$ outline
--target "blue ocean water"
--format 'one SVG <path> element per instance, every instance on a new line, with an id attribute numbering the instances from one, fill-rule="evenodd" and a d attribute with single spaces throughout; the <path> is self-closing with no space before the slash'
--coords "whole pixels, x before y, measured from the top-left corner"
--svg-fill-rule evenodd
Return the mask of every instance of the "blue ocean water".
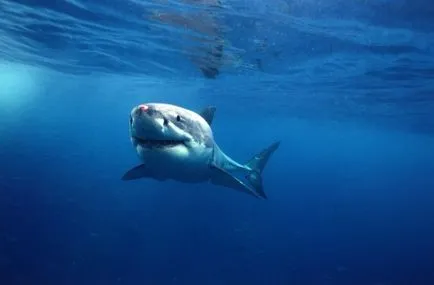
<path id="1" fill-rule="evenodd" d="M 207 0 L 57 0 L 0 0 L 0 285 L 177 284 L 342 284 L 349 285 L 434 284 L 434 33 L 434 3 L 420 0 L 371 1 Z M 160 182 L 149 180 L 126 182 L 120 179 L 125 171 L 139 163 L 128 138 L 128 119 L 131 108 L 139 103 L 159 101 L 180 105 L 198 111 L 209 104 L 217 107 L 213 128 L 216 141 L 225 152 L 242 163 L 277 139 L 282 143 L 263 172 L 267 200 L 260 200 L 232 190 L 207 184 L 184 184 L 172 181 Z"/>

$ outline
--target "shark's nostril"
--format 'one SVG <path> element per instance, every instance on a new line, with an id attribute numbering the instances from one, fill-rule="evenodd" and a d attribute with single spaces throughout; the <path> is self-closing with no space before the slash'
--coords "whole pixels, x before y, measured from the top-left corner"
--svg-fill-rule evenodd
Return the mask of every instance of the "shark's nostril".
<path id="1" fill-rule="evenodd" d="M 164 126 L 167 126 L 169 122 L 165 117 L 164 119 L 164 123 L 163 121 Z"/>

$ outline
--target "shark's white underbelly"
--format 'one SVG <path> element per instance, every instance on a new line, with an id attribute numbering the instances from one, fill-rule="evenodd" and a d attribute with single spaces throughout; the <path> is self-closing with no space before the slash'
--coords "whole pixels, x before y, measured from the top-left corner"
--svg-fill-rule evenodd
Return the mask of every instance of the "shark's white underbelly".
<path id="1" fill-rule="evenodd" d="M 208 149 L 198 152 L 183 152 L 183 150 L 174 148 L 173 152 L 153 150 L 151 151 L 148 149 L 137 146 L 137 153 L 145 165 L 150 168 L 157 179 L 169 179 L 189 183 L 197 183 L 209 180 L 211 173 L 209 165 L 212 155 L 212 149 Z"/>

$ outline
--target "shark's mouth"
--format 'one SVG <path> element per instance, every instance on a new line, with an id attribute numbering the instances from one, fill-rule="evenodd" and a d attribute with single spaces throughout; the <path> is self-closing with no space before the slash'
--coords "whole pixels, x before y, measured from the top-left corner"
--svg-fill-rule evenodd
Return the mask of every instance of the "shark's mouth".
<path id="1" fill-rule="evenodd" d="M 137 137 L 133 137 L 136 141 L 139 144 L 143 147 L 150 148 L 156 147 L 157 148 L 170 147 L 174 147 L 180 145 L 184 145 L 184 142 L 186 141 L 178 140 L 160 140 L 142 139 Z"/>

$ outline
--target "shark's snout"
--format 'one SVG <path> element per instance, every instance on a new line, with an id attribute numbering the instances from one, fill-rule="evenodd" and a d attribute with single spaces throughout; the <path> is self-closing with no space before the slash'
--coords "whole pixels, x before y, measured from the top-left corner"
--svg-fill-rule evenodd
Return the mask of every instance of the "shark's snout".
<path id="1" fill-rule="evenodd" d="M 135 107 L 131 113 L 130 123 L 133 136 L 141 138 L 146 138 L 153 137 L 158 138 L 165 135 L 163 129 L 165 125 L 164 122 L 164 118 L 161 116 L 157 116 L 157 113 L 153 109 L 146 105 L 140 105 Z"/>
<path id="2" fill-rule="evenodd" d="M 149 104 L 142 104 L 133 108 L 130 115 L 130 124 L 131 136 L 134 141 L 140 144 L 148 146 L 151 145 L 174 145 L 184 143 L 190 139 L 188 135 L 173 123 L 171 115 Z"/>
<path id="3" fill-rule="evenodd" d="M 140 111 L 145 112 L 149 109 L 149 106 L 147 105 L 141 104 L 143 105 L 139 105 L 138 108 Z"/>
<path id="4" fill-rule="evenodd" d="M 160 112 L 151 106 L 142 104 L 138 106 L 133 109 L 131 117 L 133 121 L 141 122 L 140 124 L 144 124 L 149 126 L 147 127 L 149 127 L 161 129 L 161 125 L 160 122 L 165 126 L 169 125 L 168 124 L 168 119 Z"/>
<path id="5" fill-rule="evenodd" d="M 134 117 L 134 116 L 151 115 L 153 114 L 153 110 L 150 106 L 146 105 L 140 105 L 136 107 L 135 107 L 132 112 L 132 116 Z"/>

